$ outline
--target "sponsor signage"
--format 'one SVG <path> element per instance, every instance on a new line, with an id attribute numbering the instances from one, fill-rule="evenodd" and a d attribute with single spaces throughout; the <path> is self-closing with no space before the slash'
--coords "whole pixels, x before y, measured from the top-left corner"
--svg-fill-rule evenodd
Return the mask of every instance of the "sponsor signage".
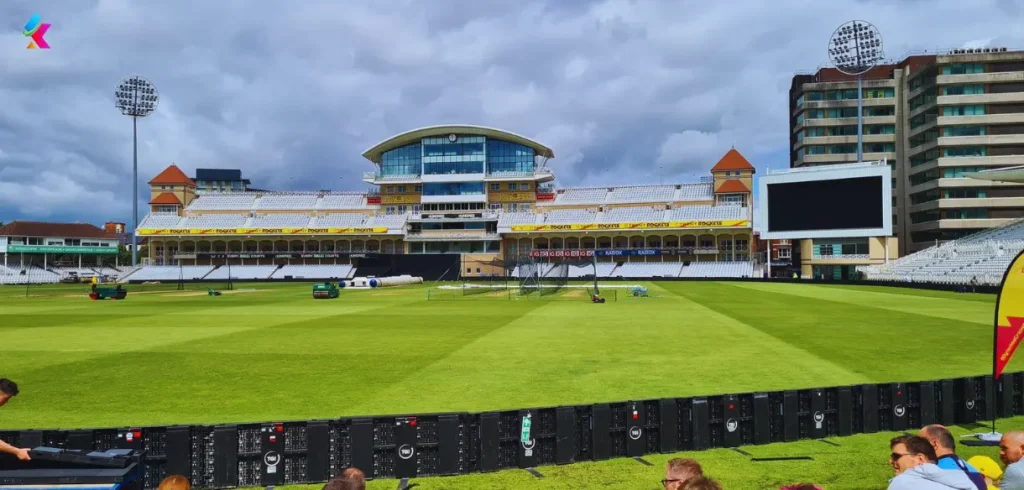
<path id="1" fill-rule="evenodd" d="M 529 254 L 533 257 L 549 258 L 598 257 L 652 256 L 671 255 L 692 255 L 695 249 L 689 248 L 680 248 L 678 249 L 615 249 L 593 250 L 534 250 Z"/>
<path id="2" fill-rule="evenodd" d="M 106 254 L 113 255 L 118 253 L 118 248 L 115 246 L 110 247 L 92 246 L 66 246 L 44 245 L 9 245 L 6 252 L 13 253 L 35 253 L 58 254 Z"/>
<path id="3" fill-rule="evenodd" d="M 624 223 L 594 223 L 580 224 L 514 225 L 510 227 L 513 232 L 536 232 L 559 231 L 584 231 L 650 229 L 723 228 L 750 227 L 750 220 L 696 220 L 694 221 L 652 222 Z"/>
<path id="4" fill-rule="evenodd" d="M 384 195 L 380 196 L 380 204 L 416 204 L 420 203 L 420 197 L 418 194 L 410 195 Z"/>
<path id="5" fill-rule="evenodd" d="M 490 192 L 487 199 L 491 202 L 513 202 L 534 201 L 536 198 L 536 194 L 532 192 Z"/>
<path id="6" fill-rule="evenodd" d="M 180 229 L 140 229 L 138 234 L 145 236 L 155 236 L 168 235 L 173 236 L 190 235 L 319 235 L 360 234 L 384 234 L 388 232 L 388 227 L 373 227 L 371 228 L 238 228 Z"/>
<path id="7" fill-rule="evenodd" d="M 198 252 L 193 254 L 194 258 L 206 260 L 207 259 L 324 259 L 347 258 L 364 258 L 377 255 L 376 253 L 366 253 L 360 252 L 356 253 L 340 252 Z"/>

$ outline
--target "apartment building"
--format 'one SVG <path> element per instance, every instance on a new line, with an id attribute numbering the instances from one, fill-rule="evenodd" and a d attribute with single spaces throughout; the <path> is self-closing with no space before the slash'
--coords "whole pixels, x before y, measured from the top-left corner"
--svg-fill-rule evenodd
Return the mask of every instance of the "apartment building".
<path id="1" fill-rule="evenodd" d="M 900 243 L 900 255 L 1024 217 L 1024 185 L 976 180 L 965 177 L 969 172 L 1024 164 L 1024 51 L 1012 51 L 1002 48 L 955 50 L 946 54 L 910 56 L 896 63 L 879 66 L 863 75 L 864 139 L 864 160 L 888 159 L 893 167 L 893 224 Z M 815 73 L 794 75 L 790 96 L 791 132 L 791 166 L 796 167 L 856 162 L 857 106 L 856 78 L 827 67 Z"/>

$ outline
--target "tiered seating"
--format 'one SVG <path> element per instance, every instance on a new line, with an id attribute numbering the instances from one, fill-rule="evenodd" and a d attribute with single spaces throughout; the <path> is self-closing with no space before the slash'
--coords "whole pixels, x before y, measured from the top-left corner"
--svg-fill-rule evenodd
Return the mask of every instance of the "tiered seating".
<path id="1" fill-rule="evenodd" d="M 293 278 L 314 279 L 344 279 L 349 278 L 354 271 L 351 265 L 286 265 L 274 272 L 272 278 L 284 278 L 288 276 Z"/>
<path id="2" fill-rule="evenodd" d="M 629 186 L 613 188 L 608 194 L 605 202 L 610 203 L 635 203 L 658 202 L 668 202 L 672 200 L 676 192 L 675 185 L 645 185 L 643 186 Z"/>
<path id="3" fill-rule="evenodd" d="M 112 267 L 98 267 L 93 269 L 97 271 L 97 272 L 103 275 L 115 276 L 120 275 L 122 271 L 116 268 Z"/>
<path id="4" fill-rule="evenodd" d="M 544 221 L 545 224 L 563 224 L 586 223 L 591 223 L 595 221 L 597 216 L 597 211 L 590 209 L 557 209 L 549 211 L 545 216 Z"/>
<path id="5" fill-rule="evenodd" d="M 732 278 L 753 277 L 753 265 L 748 262 L 691 262 L 690 265 L 683 267 L 680 277 L 699 278 Z"/>
<path id="6" fill-rule="evenodd" d="M 714 197 L 713 183 L 700 183 L 698 184 L 681 184 L 672 201 L 712 201 Z"/>
<path id="7" fill-rule="evenodd" d="M 346 209 L 358 209 L 366 207 L 365 202 L 366 197 L 365 194 L 349 193 L 341 193 L 337 194 L 325 194 L 317 204 L 316 209 L 323 210 Z"/>
<path id="8" fill-rule="evenodd" d="M 589 265 L 581 267 L 570 267 L 568 273 L 569 278 L 594 277 L 595 268 Z M 596 265 L 596 273 L 597 277 L 610 277 L 617 264 L 603 262 Z"/>
<path id="9" fill-rule="evenodd" d="M 0 284 L 42 284 L 55 283 L 59 282 L 62 276 L 58 273 L 53 272 L 31 265 L 24 267 L 20 265 L 10 265 L 5 268 L 0 264 Z"/>
<path id="10" fill-rule="evenodd" d="M 188 206 L 188 210 L 248 210 L 252 208 L 258 194 L 252 193 L 236 193 L 234 194 L 213 194 L 200 196 Z"/>
<path id="11" fill-rule="evenodd" d="M 94 270 L 89 268 L 69 267 L 51 267 L 51 271 L 58 274 L 62 277 L 66 277 L 73 274 L 82 277 L 92 277 L 99 274 Z"/>
<path id="12" fill-rule="evenodd" d="M 610 223 L 645 222 L 659 222 L 664 220 L 665 216 L 665 209 L 657 209 L 649 207 L 627 207 L 623 208 L 614 208 L 606 210 L 603 214 L 600 220 L 601 222 Z"/>
<path id="13" fill-rule="evenodd" d="M 206 214 L 204 215 L 187 217 L 179 222 L 177 228 L 181 229 L 194 228 L 236 228 L 244 226 L 249 217 L 244 214 Z"/>
<path id="14" fill-rule="evenodd" d="M 270 214 L 259 216 L 254 216 L 246 223 L 246 227 L 255 228 L 307 228 L 310 222 L 310 217 L 308 214 L 294 213 L 284 213 L 282 214 Z"/>
<path id="15" fill-rule="evenodd" d="M 229 279 L 229 272 L 232 279 L 267 279 L 278 269 L 278 265 L 232 265 L 231 267 L 223 266 L 217 268 L 208 274 L 204 279 L 209 280 L 225 280 Z"/>
<path id="16" fill-rule="evenodd" d="M 876 280 L 917 282 L 964 285 L 974 282 L 980 285 L 998 285 L 1002 280 L 1002 276 L 1012 260 L 1024 247 L 1024 220 L 1020 220 L 1004 226 L 987 230 L 906 256 L 885 265 L 858 268 L 870 279 Z"/>
<path id="17" fill-rule="evenodd" d="M 605 202 L 605 198 L 608 193 L 608 188 L 603 187 L 601 188 L 572 188 L 559 190 L 556 196 L 555 204 L 600 204 Z"/>
<path id="18" fill-rule="evenodd" d="M 314 208 L 317 204 L 318 200 L 318 195 L 313 193 L 284 193 L 280 194 L 265 194 L 260 198 L 256 200 L 254 208 L 258 210 L 306 210 Z"/>
<path id="19" fill-rule="evenodd" d="M 175 281 L 180 278 L 187 280 L 201 279 L 209 273 L 213 268 L 212 266 L 150 266 L 143 267 L 127 277 L 128 280 L 135 281 Z"/>
<path id="20" fill-rule="evenodd" d="M 615 270 L 615 275 L 622 277 L 678 277 L 683 264 L 679 262 L 649 263 L 632 262 L 627 262 L 622 264 L 619 268 Z"/>
<path id="21" fill-rule="evenodd" d="M 507 213 L 502 213 L 499 218 L 498 227 L 503 228 L 507 228 L 516 225 L 529 225 L 536 224 L 539 216 L 538 214 L 531 212 L 511 212 Z"/>
<path id="22" fill-rule="evenodd" d="M 403 228 L 408 218 L 408 214 L 395 214 L 393 215 L 376 215 L 367 220 L 365 226 L 368 227 L 386 227 L 390 229 L 398 229 Z"/>
<path id="23" fill-rule="evenodd" d="M 709 220 L 748 219 L 750 215 L 748 207 L 736 206 L 719 206 L 693 205 L 671 209 L 668 214 L 668 221 Z"/>
<path id="24" fill-rule="evenodd" d="M 178 225 L 182 218 L 175 213 L 161 213 L 160 212 L 147 214 L 139 225 L 139 228 L 144 229 L 159 229 L 174 228 Z"/>
<path id="25" fill-rule="evenodd" d="M 316 217 L 310 222 L 310 227 L 315 228 L 344 227 L 360 227 L 368 217 L 360 213 L 331 213 Z"/>

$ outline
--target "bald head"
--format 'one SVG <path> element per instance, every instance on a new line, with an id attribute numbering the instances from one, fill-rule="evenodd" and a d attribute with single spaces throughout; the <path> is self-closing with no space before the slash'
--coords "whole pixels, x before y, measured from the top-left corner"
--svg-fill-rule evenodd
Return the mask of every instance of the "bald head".
<path id="1" fill-rule="evenodd" d="M 1015 430 L 1004 433 L 1000 442 L 1000 457 L 1004 464 L 1009 465 L 1020 461 L 1024 453 L 1024 431 L 1019 430 Z"/>
<path id="2" fill-rule="evenodd" d="M 955 453 L 955 440 L 949 430 L 943 426 L 938 424 L 933 424 L 923 427 L 919 432 L 919 436 L 929 441 L 935 450 L 938 457 Z"/>

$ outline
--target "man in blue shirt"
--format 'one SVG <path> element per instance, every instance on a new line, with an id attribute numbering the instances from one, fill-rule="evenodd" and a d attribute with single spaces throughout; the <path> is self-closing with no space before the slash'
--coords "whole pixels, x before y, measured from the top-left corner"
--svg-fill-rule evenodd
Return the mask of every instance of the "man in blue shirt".
<path id="1" fill-rule="evenodd" d="M 934 449 L 937 457 L 936 465 L 943 470 L 952 470 L 965 472 L 970 479 L 983 490 L 987 488 L 984 477 L 978 470 L 955 454 L 955 439 L 947 428 L 939 424 L 927 425 L 919 431 L 919 436 L 927 440 Z"/>

